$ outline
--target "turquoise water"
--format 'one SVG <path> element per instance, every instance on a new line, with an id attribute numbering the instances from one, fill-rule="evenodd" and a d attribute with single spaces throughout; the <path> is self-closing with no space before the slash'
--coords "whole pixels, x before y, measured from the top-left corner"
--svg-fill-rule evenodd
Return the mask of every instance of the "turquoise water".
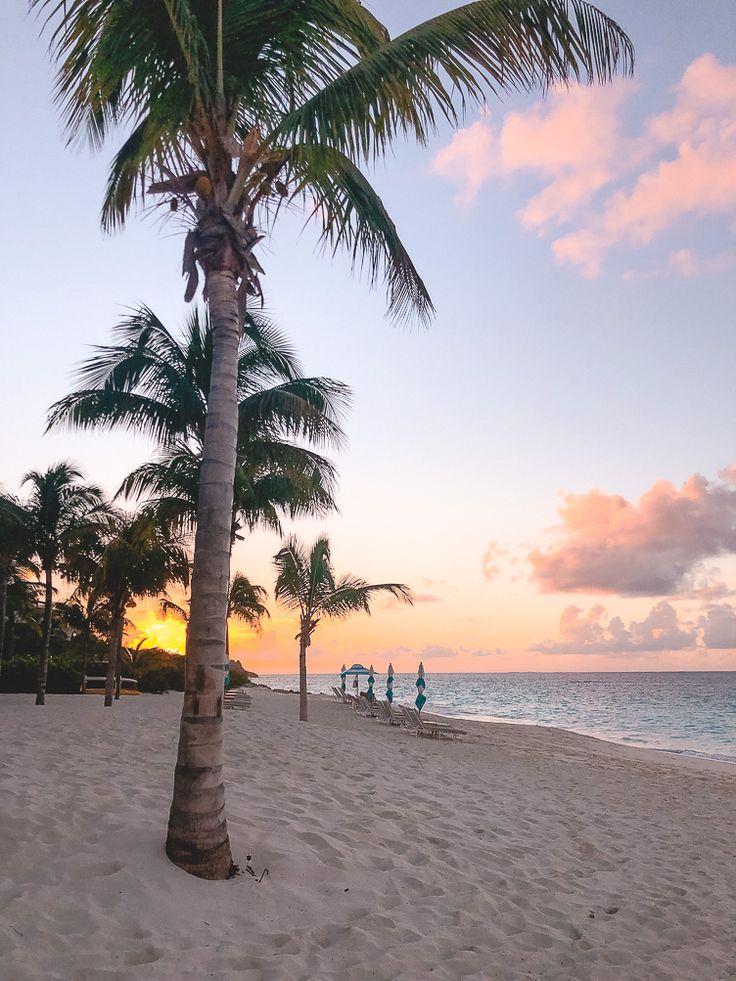
<path id="1" fill-rule="evenodd" d="M 631 673 L 426 674 L 427 711 L 464 718 L 552 726 L 631 745 L 736 761 L 736 672 Z M 395 699 L 400 702 L 414 701 L 416 675 L 397 675 L 394 684 Z M 337 675 L 315 675 L 309 678 L 309 690 L 316 693 L 331 693 L 331 685 L 340 685 Z M 260 677 L 259 681 L 272 687 L 297 689 L 297 675 Z M 376 673 L 376 695 L 384 697 L 386 676 Z"/>

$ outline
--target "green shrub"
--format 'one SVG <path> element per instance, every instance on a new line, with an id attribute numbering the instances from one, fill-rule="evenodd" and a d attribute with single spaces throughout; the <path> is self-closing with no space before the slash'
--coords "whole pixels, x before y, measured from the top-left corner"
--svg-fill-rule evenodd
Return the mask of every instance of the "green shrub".
<path id="1" fill-rule="evenodd" d="M 2 672 L 0 676 L 0 693 L 35 693 L 37 686 L 38 660 L 30 657 L 18 657 L 3 663 Z M 62 661 L 58 662 L 50 660 L 48 667 L 47 694 L 75 694 L 79 692 L 81 678 L 79 669 L 75 664 Z"/>
<path id="2" fill-rule="evenodd" d="M 150 693 L 160 693 L 171 690 L 178 691 L 184 691 L 184 666 L 182 657 L 181 662 L 164 667 L 156 667 L 143 673 L 138 680 L 138 687 L 140 691 Z"/>

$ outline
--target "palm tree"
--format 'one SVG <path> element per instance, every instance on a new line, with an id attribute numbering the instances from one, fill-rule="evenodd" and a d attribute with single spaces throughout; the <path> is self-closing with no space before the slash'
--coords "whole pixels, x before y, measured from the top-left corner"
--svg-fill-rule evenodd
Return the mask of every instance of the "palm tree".
<path id="1" fill-rule="evenodd" d="M 57 95 L 71 138 L 86 133 L 98 147 L 122 125 L 133 127 L 113 161 L 101 215 L 105 228 L 121 226 L 136 199 L 147 192 L 164 195 L 163 206 L 190 224 L 184 246 L 185 300 L 195 296 L 201 269 L 213 327 L 212 379 L 203 447 L 187 651 L 189 665 L 166 853 L 178 866 L 204 878 L 225 878 L 232 868 L 222 781 L 221 668 L 225 643 L 230 523 L 237 444 L 237 357 L 246 300 L 259 297 L 261 266 L 255 254 L 262 224 L 274 220 L 285 200 L 305 203 L 322 227 L 322 239 L 334 249 L 344 248 L 373 281 L 385 279 L 392 315 L 430 317 L 431 300 L 383 204 L 357 165 L 409 134 L 425 144 L 439 118 L 458 120 L 457 104 L 482 103 L 490 92 L 501 93 L 574 78 L 607 81 L 618 68 L 628 69 L 633 58 L 630 40 L 612 20 L 583 0 L 475 0 L 394 37 L 356 0 L 315 0 L 276 4 L 255 0 L 107 0 L 29 0 L 32 8 L 47 11 L 52 50 L 58 63 Z"/>
<path id="2" fill-rule="evenodd" d="M 68 600 L 57 604 L 57 613 L 62 623 L 75 632 L 82 642 L 82 663 L 80 675 L 80 692 L 84 694 L 90 644 L 93 636 L 108 634 L 110 629 L 109 602 L 96 583 L 92 582 L 85 587 L 78 586 Z"/>
<path id="3" fill-rule="evenodd" d="M 357 612 L 371 613 L 370 602 L 377 593 L 388 593 L 405 602 L 412 604 L 411 590 L 405 585 L 395 583 L 371 584 L 348 574 L 336 581 L 332 567 L 329 540 L 320 536 L 309 551 L 292 535 L 287 540 L 274 558 L 277 574 L 274 595 L 275 599 L 299 615 L 299 633 L 295 636 L 299 643 L 299 721 L 308 721 L 306 652 L 314 632 L 322 619 L 344 619 Z"/>
<path id="4" fill-rule="evenodd" d="M 8 592 L 14 584 L 26 579 L 31 574 L 38 575 L 38 569 L 32 560 L 34 550 L 29 525 L 29 516 L 20 501 L 12 495 L 0 493 L 0 672 L 1 674 L 5 651 L 6 626 L 8 618 Z"/>
<path id="5" fill-rule="evenodd" d="M 158 512 L 182 533 L 195 529 L 201 460 L 206 424 L 214 337 L 208 318 L 195 310 L 187 320 L 182 339 L 175 338 L 148 307 L 137 308 L 115 328 L 115 344 L 99 348 L 78 370 L 80 387 L 50 408 L 48 428 L 67 426 L 80 429 L 121 427 L 145 433 L 158 443 L 159 457 L 130 473 L 120 491 L 130 497 L 153 497 Z M 302 377 L 300 363 L 281 333 L 262 314 L 248 314 L 239 348 L 237 390 L 239 415 L 231 542 L 236 541 L 242 526 L 266 525 L 280 532 L 280 516 L 322 515 L 334 508 L 334 464 L 304 444 L 340 446 L 344 438 L 339 421 L 350 396 L 347 387 L 331 379 Z"/>
<path id="6" fill-rule="evenodd" d="M 33 471 L 24 476 L 22 484 L 30 486 L 30 493 L 25 505 L 33 548 L 44 576 L 44 609 L 41 650 L 39 664 L 36 705 L 45 705 L 45 699 L 53 605 L 53 578 L 89 531 L 106 523 L 107 512 L 100 488 L 84 483 L 82 473 L 71 463 L 63 461 L 49 467 L 44 473 Z"/>
<path id="7" fill-rule="evenodd" d="M 181 542 L 158 524 L 150 514 L 141 513 L 136 515 L 119 514 L 115 517 L 113 529 L 105 545 L 95 583 L 97 589 L 106 596 L 109 605 L 110 627 L 105 695 L 105 706 L 112 706 L 115 681 L 125 624 L 126 612 L 137 598 L 157 596 L 174 583 L 189 585 L 189 563 L 187 554 Z"/>

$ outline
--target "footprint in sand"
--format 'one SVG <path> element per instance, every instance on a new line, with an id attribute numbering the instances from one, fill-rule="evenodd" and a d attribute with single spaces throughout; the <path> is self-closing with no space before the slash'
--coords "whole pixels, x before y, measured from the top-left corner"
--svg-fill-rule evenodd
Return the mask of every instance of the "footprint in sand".
<path id="1" fill-rule="evenodd" d="M 164 953 L 151 946 L 139 950 L 127 952 L 124 958 L 125 963 L 130 966 L 140 966 L 153 963 L 161 959 Z"/>
<path id="2" fill-rule="evenodd" d="M 77 877 L 83 879 L 90 879 L 109 876 L 113 875 L 122 870 L 123 866 L 120 862 L 111 861 L 109 862 L 91 863 L 87 865 L 80 866 L 77 871 Z"/>

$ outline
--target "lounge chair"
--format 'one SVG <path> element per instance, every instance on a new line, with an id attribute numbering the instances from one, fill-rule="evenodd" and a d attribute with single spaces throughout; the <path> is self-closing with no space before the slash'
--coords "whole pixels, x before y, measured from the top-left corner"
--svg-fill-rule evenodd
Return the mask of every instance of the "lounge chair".
<path id="1" fill-rule="evenodd" d="M 245 709 L 251 706 L 252 702 L 251 696 L 245 691 L 241 689 L 235 689 L 225 692 L 223 700 L 223 708 L 234 709 L 232 708 Z"/>
<path id="2" fill-rule="evenodd" d="M 467 731 L 456 728 L 448 724 L 442 723 L 430 722 L 423 719 L 417 709 L 408 707 L 404 707 L 403 711 L 407 720 L 407 731 L 416 736 L 426 736 L 436 738 L 448 737 L 454 739 L 458 736 L 467 735 Z"/>
<path id="3" fill-rule="evenodd" d="M 364 696 L 359 696 L 356 700 L 357 704 L 355 707 L 358 712 L 363 715 L 372 717 L 376 717 L 378 713 L 375 702 L 371 702 Z"/>
<path id="4" fill-rule="evenodd" d="M 378 720 L 390 725 L 397 725 L 399 726 L 404 724 L 404 718 L 403 713 L 394 710 L 388 700 L 377 700 L 375 703 L 378 709 Z"/>

